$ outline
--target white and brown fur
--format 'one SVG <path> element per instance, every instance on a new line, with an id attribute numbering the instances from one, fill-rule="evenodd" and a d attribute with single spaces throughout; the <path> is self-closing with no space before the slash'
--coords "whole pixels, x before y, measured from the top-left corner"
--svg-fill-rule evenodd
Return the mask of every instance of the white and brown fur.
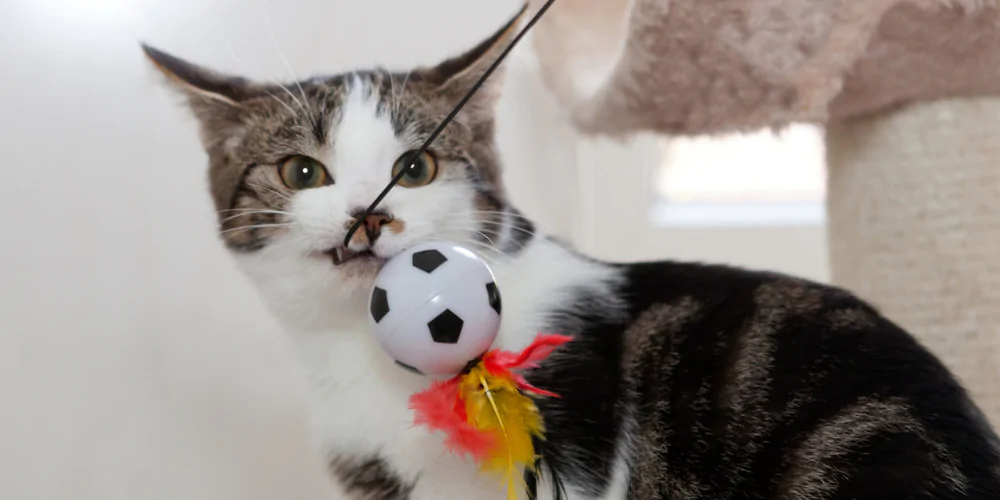
<path id="1" fill-rule="evenodd" d="M 516 20 L 472 50 L 437 66 L 406 72 L 375 70 L 311 79 L 285 86 L 254 83 L 215 73 L 146 46 L 148 56 L 182 94 L 198 118 L 223 240 L 298 347 L 309 378 L 316 445 L 329 468 L 337 499 L 444 500 L 504 497 L 496 478 L 479 474 L 473 464 L 447 453 L 439 436 L 414 427 L 406 399 L 428 380 L 398 367 L 381 350 L 368 330 L 365 301 L 380 261 L 415 244 L 436 239 L 464 242 L 491 262 L 503 293 L 504 313 L 498 348 L 521 349 L 540 331 L 573 335 L 574 341 L 528 375 L 531 381 L 562 396 L 538 401 L 547 427 L 547 441 L 538 443 L 544 467 L 525 481 L 538 498 L 670 500 L 775 499 L 1000 499 L 1000 450 L 996 436 L 949 372 L 913 338 L 848 292 L 780 275 L 704 265 L 662 262 L 621 265 L 594 261 L 543 235 L 507 201 L 494 142 L 493 106 L 500 80 L 492 79 L 430 148 L 442 167 L 437 179 L 425 188 L 395 188 L 380 207 L 393 215 L 394 224 L 371 245 L 361 230 L 350 248 L 368 248 L 378 257 L 335 266 L 327 252 L 340 245 L 356 212 L 370 203 L 389 180 L 395 159 L 418 146 L 510 40 Z M 276 164 L 289 155 L 309 155 L 329 170 L 329 185 L 293 193 L 278 178 Z"/>

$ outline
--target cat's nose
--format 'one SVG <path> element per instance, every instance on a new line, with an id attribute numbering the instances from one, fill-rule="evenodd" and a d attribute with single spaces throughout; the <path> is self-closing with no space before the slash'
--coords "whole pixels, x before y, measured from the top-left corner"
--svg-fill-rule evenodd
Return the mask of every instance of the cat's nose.
<path id="1" fill-rule="evenodd" d="M 389 213 L 377 210 L 369 214 L 365 215 L 365 210 L 361 209 L 356 211 L 352 216 L 354 221 L 363 218 L 363 224 L 365 235 L 367 238 L 369 245 L 373 245 L 380 235 L 383 226 L 391 222 L 393 218 Z"/>

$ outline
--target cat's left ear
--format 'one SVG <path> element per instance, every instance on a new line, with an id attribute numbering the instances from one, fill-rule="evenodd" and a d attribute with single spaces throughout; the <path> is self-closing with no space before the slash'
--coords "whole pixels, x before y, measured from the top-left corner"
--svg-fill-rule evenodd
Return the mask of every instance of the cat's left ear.
<path id="1" fill-rule="evenodd" d="M 192 63 L 142 43 L 143 51 L 154 67 L 160 71 L 170 86 L 182 94 L 199 122 L 202 141 L 206 149 L 211 149 L 215 146 L 240 133 L 244 126 L 245 111 L 243 107 L 244 102 L 260 94 L 261 86 L 243 78 L 224 74 Z"/>
<path id="2" fill-rule="evenodd" d="M 519 12 L 494 34 L 463 54 L 449 59 L 431 68 L 424 71 L 427 79 L 439 83 L 441 91 L 447 94 L 456 101 L 464 97 L 515 38 L 522 21 L 528 9 L 526 4 Z M 494 106 L 500 95 L 504 77 L 504 65 L 500 64 L 463 109 L 464 113 L 484 118 L 492 118 Z"/>

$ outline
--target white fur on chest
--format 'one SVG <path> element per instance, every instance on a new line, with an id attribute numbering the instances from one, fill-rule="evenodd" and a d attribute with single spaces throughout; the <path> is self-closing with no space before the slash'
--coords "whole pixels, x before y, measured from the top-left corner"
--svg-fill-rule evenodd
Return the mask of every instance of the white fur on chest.
<path id="1" fill-rule="evenodd" d="M 344 326 L 323 334 L 312 334 L 296 339 L 310 380 L 312 416 L 319 451 L 326 456 L 381 457 L 405 481 L 416 481 L 411 500 L 432 500 L 505 498 L 500 479 L 479 473 L 473 463 L 452 455 L 443 445 L 443 437 L 412 425 L 413 414 L 407 407 L 409 395 L 427 386 L 429 379 L 400 369 L 379 347 L 368 327 L 364 310 L 339 322 Z M 548 241 L 535 241 L 515 260 L 493 265 L 502 296 L 504 309 L 500 335 L 495 347 L 517 351 L 531 342 L 544 324 L 546 313 L 570 299 L 573 287 L 599 287 L 605 290 L 616 279 L 613 270 L 578 259 Z"/>
<path id="2" fill-rule="evenodd" d="M 412 374 L 393 364 L 373 339 L 366 323 L 333 333 L 329 337 L 300 341 L 298 345 L 308 373 L 311 396 L 311 417 L 317 446 L 322 456 L 327 459 L 337 456 L 352 458 L 380 457 L 405 482 L 417 482 L 412 498 L 488 498 L 470 494 L 498 484 L 484 481 L 473 465 L 451 455 L 443 446 L 441 438 L 413 425 L 413 416 L 407 405 L 409 396 L 424 387 L 429 378 Z M 431 478 L 450 478 L 445 482 Z"/>

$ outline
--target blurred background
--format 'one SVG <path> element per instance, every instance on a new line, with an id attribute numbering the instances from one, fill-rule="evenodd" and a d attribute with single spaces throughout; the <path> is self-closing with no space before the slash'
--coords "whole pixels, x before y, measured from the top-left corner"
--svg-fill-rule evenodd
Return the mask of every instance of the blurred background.
<path id="1" fill-rule="evenodd" d="M 429 64 L 471 46 L 500 26 L 521 4 L 517 0 L 327 1 L 286 0 L 7 0 L 0 4 L 0 88 L 3 92 L 0 144 L 3 160 L 0 205 L 8 215 L 0 252 L 3 285 L 0 294 L 0 496 L 6 499 L 224 499 L 320 498 L 323 472 L 312 459 L 297 369 L 289 347 L 217 240 L 214 216 L 206 188 L 206 159 L 197 140 L 194 121 L 158 80 L 138 50 L 140 40 L 201 64 L 250 77 L 283 80 L 376 65 L 398 68 Z M 650 135 L 623 141 L 584 138 L 569 126 L 543 84 L 528 43 L 508 61 L 507 91 L 500 105 L 500 140 L 512 196 L 541 226 L 592 254 L 618 261 L 669 257 L 720 262 L 784 271 L 819 280 L 828 279 L 824 218 L 823 132 L 808 126 L 746 136 L 675 139 Z"/>

